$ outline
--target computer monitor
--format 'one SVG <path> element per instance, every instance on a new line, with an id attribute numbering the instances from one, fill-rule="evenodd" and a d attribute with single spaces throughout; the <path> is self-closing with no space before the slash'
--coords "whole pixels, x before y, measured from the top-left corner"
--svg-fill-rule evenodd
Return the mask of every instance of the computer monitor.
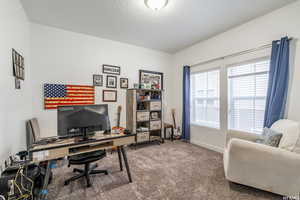
<path id="1" fill-rule="evenodd" d="M 82 135 L 86 138 L 88 133 L 92 133 L 96 131 L 110 131 L 110 123 L 108 113 L 108 104 L 100 104 L 98 105 L 90 105 L 68 106 L 59 106 L 57 114 L 58 124 L 58 136 L 77 136 Z"/>

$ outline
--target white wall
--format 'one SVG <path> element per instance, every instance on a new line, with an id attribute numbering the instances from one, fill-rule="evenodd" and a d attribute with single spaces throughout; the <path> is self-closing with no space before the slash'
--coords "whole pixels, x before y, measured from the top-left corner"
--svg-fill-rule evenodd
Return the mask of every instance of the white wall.
<path id="1" fill-rule="evenodd" d="M 21 149 L 25 146 L 25 120 L 33 116 L 39 117 L 43 136 L 56 135 L 56 110 L 43 110 L 43 92 L 42 87 L 45 83 L 92 84 L 92 74 L 101 74 L 101 64 L 112 64 L 122 66 L 122 77 L 129 77 L 130 87 L 134 82 L 138 82 L 138 69 L 144 69 L 164 72 L 165 80 L 167 116 L 169 116 L 169 108 L 177 108 L 179 112 L 177 119 L 181 119 L 182 89 L 182 65 L 188 65 L 263 45 L 286 35 L 296 38 L 300 38 L 300 1 L 297 2 L 240 26 L 179 52 L 173 56 L 161 52 L 112 41 L 35 24 L 30 26 L 19 0 L 0 0 L 0 77 L 2 98 L 0 98 L 0 159 Z M 221 115 L 223 119 L 223 131 L 195 126 L 191 127 L 191 139 L 193 143 L 202 145 L 219 151 L 223 149 L 225 134 L 227 126 L 224 122 L 226 116 Z M 288 118 L 300 121 L 300 94 L 297 90 L 300 83 L 300 57 L 298 53 L 300 45 L 297 41 L 295 49 L 294 75 L 291 77 L 292 83 L 288 108 Z M 22 82 L 22 90 L 14 90 L 14 79 L 12 75 L 11 48 L 15 49 L 25 56 L 26 73 L 25 82 Z M 110 114 L 113 126 L 115 123 L 116 105 L 122 104 L 125 109 L 125 91 L 118 89 L 118 104 L 110 104 Z M 101 103 L 101 91 L 106 87 L 98 88 L 96 90 L 96 103 Z M 123 125 L 125 120 L 125 110 L 121 116 Z M 223 105 L 222 112 L 226 110 Z M 224 105 L 225 100 L 221 103 Z"/>
<path id="2" fill-rule="evenodd" d="M 287 35 L 299 39 L 300 37 L 300 2 L 298 1 L 294 3 L 268 14 L 209 39 L 179 52 L 174 55 L 173 63 L 174 69 L 172 73 L 173 82 L 182 81 L 182 65 L 192 65 L 199 62 L 227 55 L 241 51 L 261 46 L 266 44 L 270 44 L 272 40 L 276 40 Z M 287 110 L 288 118 L 295 120 L 300 121 L 300 95 L 299 91 L 300 79 L 300 56 L 299 52 L 300 46 L 299 40 L 292 49 L 294 50 L 295 57 L 291 67 L 293 68 L 293 73 L 291 77 L 292 82 L 290 90 L 290 97 Z M 219 131 L 221 130 L 207 128 L 196 126 L 191 126 L 191 142 L 197 144 L 205 146 L 219 151 L 223 150 L 225 134 L 226 130 Z M 173 87 L 171 97 L 173 99 L 171 107 L 177 107 L 181 114 L 182 106 L 182 88 L 180 84 Z M 223 121 L 223 125 L 227 123 Z"/>
<path id="3" fill-rule="evenodd" d="M 134 46 L 122 43 L 71 32 L 36 24 L 31 24 L 31 41 L 32 63 L 32 71 L 33 107 L 33 115 L 39 119 L 43 136 L 47 136 L 56 135 L 57 125 L 57 110 L 44 110 L 43 105 L 43 83 L 50 83 L 83 84 L 92 85 L 92 78 L 93 74 L 102 74 L 102 64 L 108 64 L 121 66 L 121 76 L 118 76 L 118 88 L 119 88 L 119 77 L 129 77 L 129 86 L 132 87 L 134 83 L 138 83 L 138 70 L 143 69 L 164 72 L 164 86 L 166 90 L 165 95 L 168 99 L 170 84 L 169 80 L 170 78 L 168 69 L 170 68 L 171 55 L 157 51 Z M 118 89 L 118 102 L 109 104 L 111 124 L 116 125 L 116 109 L 117 105 L 122 105 L 123 109 L 121 118 L 121 122 L 124 126 L 126 118 L 125 107 L 126 90 L 122 89 Z M 102 99 L 101 92 L 105 87 L 96 87 L 96 103 L 102 103 Z"/>
<path id="4" fill-rule="evenodd" d="M 3 164 L 3 159 L 7 158 L 7 156 L 25 148 L 25 120 L 31 117 L 32 112 L 30 76 L 30 50 L 29 46 L 30 34 L 30 28 L 29 23 L 19 0 L 0 0 L 0 89 L 1 93 L 0 102 L 0 164 Z M 21 86 L 21 90 L 15 90 L 15 81 L 12 72 L 11 48 L 15 49 L 25 57 L 25 82 L 22 81 Z"/>

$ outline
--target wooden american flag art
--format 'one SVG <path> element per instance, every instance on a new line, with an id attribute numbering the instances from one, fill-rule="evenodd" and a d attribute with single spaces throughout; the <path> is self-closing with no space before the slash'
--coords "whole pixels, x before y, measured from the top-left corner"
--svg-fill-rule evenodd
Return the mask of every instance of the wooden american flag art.
<path id="1" fill-rule="evenodd" d="M 52 84 L 44 84 L 44 108 L 47 109 L 57 109 L 58 106 L 77 105 L 85 105 L 94 104 L 95 98 L 95 93 L 94 86 L 76 85 L 53 84 Z"/>

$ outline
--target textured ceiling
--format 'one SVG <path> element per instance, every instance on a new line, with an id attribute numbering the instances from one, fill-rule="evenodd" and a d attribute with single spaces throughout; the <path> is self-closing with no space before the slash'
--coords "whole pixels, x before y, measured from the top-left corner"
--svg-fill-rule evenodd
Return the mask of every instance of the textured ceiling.
<path id="1" fill-rule="evenodd" d="M 42 24 L 77 32 L 145 47 L 172 53 L 177 51 L 229 29 L 295 1 L 296 0 L 169 0 L 169 5 L 160 11 L 156 12 L 148 8 L 144 4 L 144 0 L 21 0 L 27 14 L 31 21 Z"/>

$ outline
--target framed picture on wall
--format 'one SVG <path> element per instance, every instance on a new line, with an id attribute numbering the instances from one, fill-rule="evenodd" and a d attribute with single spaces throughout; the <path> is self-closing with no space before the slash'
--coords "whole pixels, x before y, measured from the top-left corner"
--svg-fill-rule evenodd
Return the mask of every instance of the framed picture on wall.
<path id="1" fill-rule="evenodd" d="M 102 97 L 102 101 L 105 102 L 117 102 L 117 91 L 115 90 L 103 90 Z"/>
<path id="2" fill-rule="evenodd" d="M 128 87 L 128 78 L 120 78 L 120 88 L 125 89 L 129 88 Z"/>
<path id="3" fill-rule="evenodd" d="M 102 68 L 102 73 L 105 74 L 120 75 L 121 71 L 121 68 L 118 66 L 116 66 L 104 64 Z"/>
<path id="4" fill-rule="evenodd" d="M 117 78 L 118 77 L 114 76 L 107 75 L 106 78 L 106 87 L 109 88 L 117 88 Z"/>
<path id="5" fill-rule="evenodd" d="M 163 90 L 163 73 L 159 72 L 143 70 L 139 70 L 139 82 L 141 86 L 142 84 L 144 88 L 147 89 L 156 89 Z"/>
<path id="6" fill-rule="evenodd" d="M 12 58 L 13 72 L 13 76 L 14 76 L 18 79 L 24 80 L 25 78 L 24 60 L 24 58 L 14 49 L 12 49 Z"/>
<path id="7" fill-rule="evenodd" d="M 95 74 L 93 76 L 93 85 L 96 86 L 103 86 L 103 75 L 99 75 Z"/>

